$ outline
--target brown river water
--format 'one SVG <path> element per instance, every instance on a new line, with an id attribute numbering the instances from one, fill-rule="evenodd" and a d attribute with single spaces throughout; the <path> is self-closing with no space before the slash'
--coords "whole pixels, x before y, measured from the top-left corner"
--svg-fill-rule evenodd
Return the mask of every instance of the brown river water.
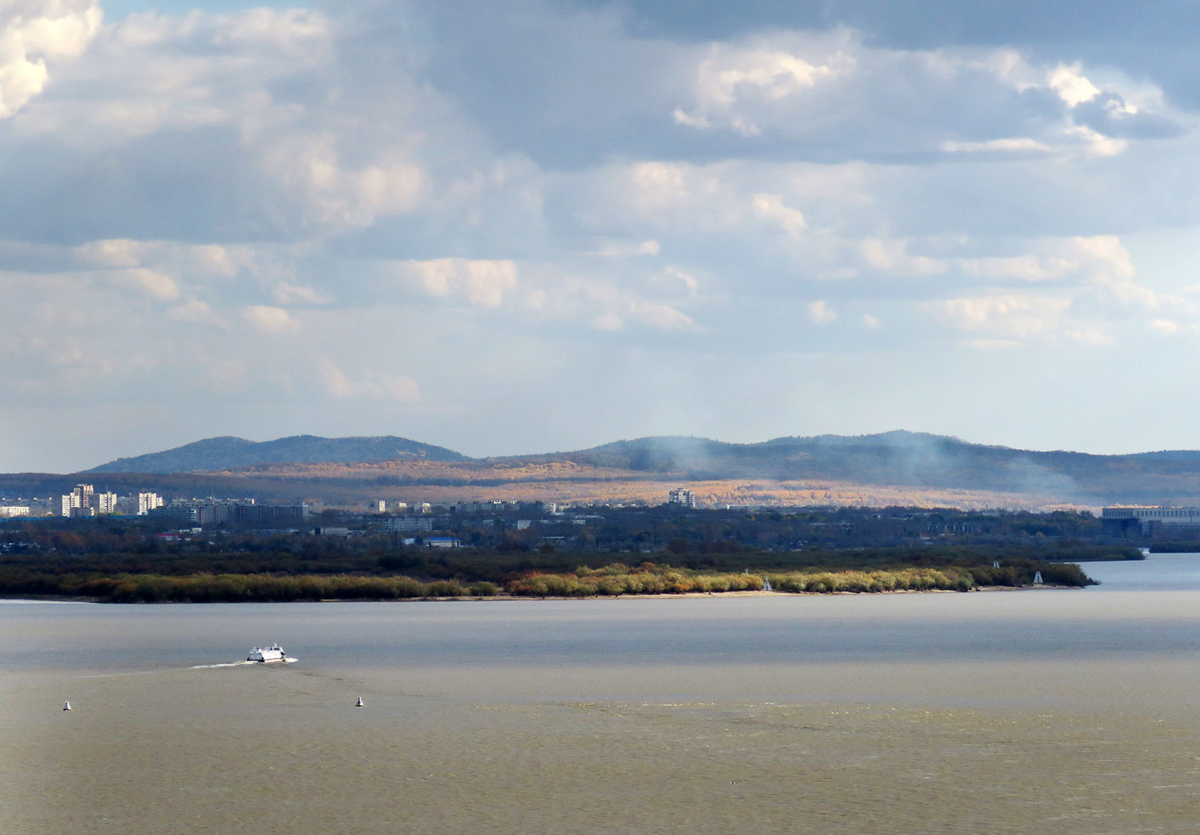
<path id="1" fill-rule="evenodd" d="M 0 602 L 0 833 L 72 833 L 658 833 L 1192 833 L 1200 808 L 1200 561 L 1151 561 L 1120 566 L 1100 589 L 959 594 L 567 601 L 123 607 Z M 273 639 L 300 658 L 294 664 L 210 666 L 240 660 L 251 646 Z M 1160 589 L 1145 579 L 1183 572 Z"/>

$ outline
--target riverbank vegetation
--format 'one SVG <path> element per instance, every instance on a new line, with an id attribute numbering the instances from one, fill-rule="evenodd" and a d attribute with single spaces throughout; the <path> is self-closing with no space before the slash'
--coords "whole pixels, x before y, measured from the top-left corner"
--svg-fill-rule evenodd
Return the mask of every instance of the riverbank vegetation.
<path id="1" fill-rule="evenodd" d="M 1161 541 L 1153 542 L 1149 547 L 1149 551 L 1153 553 L 1195 553 L 1200 552 L 1200 542 L 1174 541 Z"/>
<path id="2" fill-rule="evenodd" d="M 436 541 L 380 529 L 385 517 L 368 520 L 373 526 L 276 530 L 212 527 L 177 528 L 160 518 L 122 518 L 15 520 L 0 525 L 0 594 L 70 597 L 117 601 L 253 601 L 338 599 L 398 599 L 476 596 L 576 596 L 744 591 L 761 588 L 765 577 L 776 590 L 794 592 L 865 592 L 1029 585 L 1039 570 L 1048 584 L 1080 585 L 1087 581 L 1071 564 L 1086 561 L 1140 559 L 1144 556 L 1133 544 L 1082 540 L 1073 535 L 1095 520 L 1079 514 L 953 516 L 944 512 L 840 510 L 744 513 L 623 508 L 520 526 L 495 520 L 485 536 L 467 527 L 451 528 L 439 541 L 460 547 L 433 547 Z M 969 541 L 975 537 L 995 537 L 995 541 Z"/>
<path id="3" fill-rule="evenodd" d="M 151 574 L 120 574 L 115 576 L 69 573 L 54 574 L 14 568 L 0 569 L 0 594 L 8 596 L 42 596 L 80 598 L 119 603 L 150 602 L 268 602 L 337 600 L 390 600 L 436 598 L 493 597 L 501 593 L 516 597 L 582 597 L 761 591 L 769 582 L 771 590 L 787 593 L 859 593 L 943 590 L 966 591 L 988 586 L 1030 586 L 1039 571 L 1045 584 L 1080 587 L 1091 582 L 1077 565 L 1021 560 L 999 567 L 946 564 L 939 568 L 919 567 L 867 570 L 718 573 L 646 562 L 634 568 L 618 563 L 595 569 L 581 566 L 574 571 L 554 574 L 531 572 L 512 578 L 502 586 L 485 580 L 466 583 L 453 579 L 423 581 L 407 576 L 228 574 L 203 573 L 178 576 Z"/>

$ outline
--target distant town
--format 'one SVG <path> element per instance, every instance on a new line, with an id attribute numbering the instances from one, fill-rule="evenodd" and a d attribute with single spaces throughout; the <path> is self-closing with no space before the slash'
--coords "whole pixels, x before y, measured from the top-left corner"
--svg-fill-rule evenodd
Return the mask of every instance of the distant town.
<path id="1" fill-rule="evenodd" d="M 781 507 L 749 506 L 698 507 L 697 495 L 685 485 L 670 489 L 661 504 L 571 504 L 500 499 L 446 503 L 375 499 L 359 507 L 264 502 L 252 497 L 228 498 L 166 497 L 153 490 L 119 494 L 81 482 L 63 496 L 11 499 L 0 496 L 0 523 L 69 521 L 77 525 L 106 520 L 166 538 L 208 537 L 220 530 L 343 538 L 386 535 L 391 544 L 402 547 L 546 549 L 654 553 L 662 550 L 716 552 L 749 548 L 768 551 L 968 543 L 993 545 L 1065 542 L 1200 542 L 1200 507 L 1107 507 L 1097 516 L 1087 511 L 1038 512 L 934 508 L 810 506 Z"/>

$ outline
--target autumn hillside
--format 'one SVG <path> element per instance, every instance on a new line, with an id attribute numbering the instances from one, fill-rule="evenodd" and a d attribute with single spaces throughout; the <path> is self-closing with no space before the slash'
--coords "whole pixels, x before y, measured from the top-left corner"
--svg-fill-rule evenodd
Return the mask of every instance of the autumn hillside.
<path id="1" fill-rule="evenodd" d="M 1200 504 L 1200 452 L 1178 451 L 1106 456 L 1071 452 L 1041 452 L 973 444 L 954 438 L 909 432 L 861 436 L 786 437 L 756 444 L 734 444 L 691 437 L 661 437 L 619 441 L 587 450 L 474 460 L 451 450 L 396 437 L 331 439 L 302 436 L 261 443 L 218 437 L 168 451 L 114 461 L 85 473 L 88 479 L 118 492 L 153 488 L 171 496 L 256 496 L 263 500 L 312 501 L 351 505 L 373 498 L 443 502 L 497 498 L 570 502 L 664 502 L 668 489 L 685 484 L 706 504 L 805 504 L 912 505 L 1009 508 L 1096 507 L 1107 504 Z M 83 475 L 0 475 L 0 491 L 23 495 L 51 494 L 67 489 Z"/>

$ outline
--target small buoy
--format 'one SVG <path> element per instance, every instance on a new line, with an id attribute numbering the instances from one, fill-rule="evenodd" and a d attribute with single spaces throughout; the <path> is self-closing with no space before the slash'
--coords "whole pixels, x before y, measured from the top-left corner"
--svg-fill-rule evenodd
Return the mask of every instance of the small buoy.
<path id="1" fill-rule="evenodd" d="M 365 707 L 364 700 L 360 697 L 359 697 L 355 706 L 356 707 L 360 708 Z"/>
<path id="2" fill-rule="evenodd" d="M 70 702 L 69 703 L 69 700 L 64 703 L 63 711 L 71 711 L 72 709 Z"/>

